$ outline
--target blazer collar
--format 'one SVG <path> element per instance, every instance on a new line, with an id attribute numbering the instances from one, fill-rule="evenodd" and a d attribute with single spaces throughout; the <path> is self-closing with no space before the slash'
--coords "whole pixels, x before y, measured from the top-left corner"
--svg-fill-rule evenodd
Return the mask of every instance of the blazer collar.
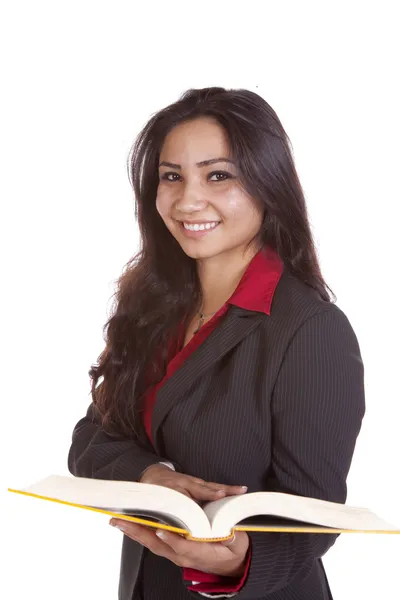
<path id="1" fill-rule="evenodd" d="M 272 303 L 275 291 L 283 272 L 284 265 L 277 252 L 267 245 L 259 251 L 254 257 L 247 268 L 239 284 L 231 297 L 227 303 L 252 311 L 260 312 L 270 315 Z"/>
<path id="2" fill-rule="evenodd" d="M 152 440 L 157 452 L 161 452 L 158 434 L 159 428 L 170 411 L 176 404 L 184 399 L 186 393 L 195 380 L 199 378 L 250 333 L 266 318 L 264 314 L 257 312 L 251 312 L 236 306 L 231 306 L 223 321 L 193 353 L 189 359 L 172 375 L 159 391 L 152 418 Z"/>

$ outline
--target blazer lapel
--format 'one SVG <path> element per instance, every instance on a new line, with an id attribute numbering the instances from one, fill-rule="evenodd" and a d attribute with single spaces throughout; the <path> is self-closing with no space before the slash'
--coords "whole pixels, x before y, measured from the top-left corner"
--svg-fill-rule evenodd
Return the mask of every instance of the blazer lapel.
<path id="1" fill-rule="evenodd" d="M 211 366 L 215 364 L 226 354 L 261 323 L 265 317 L 263 313 L 250 312 L 232 305 L 225 318 L 203 343 L 196 349 L 179 369 L 168 380 L 158 393 L 152 417 L 152 434 L 153 444 L 158 452 L 160 450 L 157 438 L 157 434 L 162 423 L 175 404 L 180 401 L 194 381 L 202 376 Z"/>

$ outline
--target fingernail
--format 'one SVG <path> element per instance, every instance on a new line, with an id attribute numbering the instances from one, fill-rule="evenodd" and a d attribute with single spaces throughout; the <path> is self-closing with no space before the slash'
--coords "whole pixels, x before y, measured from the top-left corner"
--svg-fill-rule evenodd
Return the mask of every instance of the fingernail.
<path id="1" fill-rule="evenodd" d="M 122 525 L 120 525 L 110 521 L 109 525 L 110 524 L 113 527 L 118 529 L 124 532 L 126 531 L 126 528 Z"/>
<path id="2" fill-rule="evenodd" d="M 155 535 L 163 540 L 167 539 L 167 533 L 162 530 L 157 530 Z"/>
<path id="3" fill-rule="evenodd" d="M 246 486 L 241 486 L 241 488 L 243 491 L 247 491 L 248 487 Z"/>

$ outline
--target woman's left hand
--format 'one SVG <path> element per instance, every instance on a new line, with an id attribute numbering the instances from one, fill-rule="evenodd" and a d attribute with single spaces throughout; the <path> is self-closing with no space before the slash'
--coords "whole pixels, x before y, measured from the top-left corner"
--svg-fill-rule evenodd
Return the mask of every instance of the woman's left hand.
<path id="1" fill-rule="evenodd" d="M 118 528 L 127 536 L 143 545 L 153 553 L 168 559 L 180 567 L 189 568 L 222 576 L 239 577 L 245 573 L 246 556 L 249 546 L 249 538 L 246 532 L 235 532 L 234 538 L 223 542 L 200 542 L 188 540 L 177 534 L 168 531 L 160 530 L 156 531 L 129 521 L 118 519 L 111 519 L 110 524 Z"/>

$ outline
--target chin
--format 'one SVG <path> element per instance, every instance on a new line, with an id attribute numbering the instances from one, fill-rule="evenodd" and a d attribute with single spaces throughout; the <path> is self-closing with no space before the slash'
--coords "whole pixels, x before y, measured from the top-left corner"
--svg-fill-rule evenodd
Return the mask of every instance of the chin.
<path id="1" fill-rule="evenodd" d="M 208 246 L 210 247 L 206 247 L 206 243 L 202 248 L 200 244 L 180 243 L 181 247 L 185 254 L 191 258 L 195 260 L 203 260 L 210 259 L 223 253 L 225 249 Z"/>
<path id="2" fill-rule="evenodd" d="M 182 245 L 182 249 L 185 253 L 186 255 L 195 260 L 202 260 L 206 259 L 211 258 L 217 254 L 219 254 L 219 253 L 207 251 L 206 249 L 200 250 L 202 249 L 191 249 L 187 248 Z"/>
<path id="3" fill-rule="evenodd" d="M 204 260 L 213 258 L 219 255 L 229 251 L 233 248 L 231 246 L 225 247 L 221 244 L 221 239 L 217 234 L 216 238 L 212 233 L 209 238 L 208 234 L 202 239 L 191 239 L 182 234 L 180 230 L 170 228 L 170 231 L 186 255 L 195 260 Z"/>

